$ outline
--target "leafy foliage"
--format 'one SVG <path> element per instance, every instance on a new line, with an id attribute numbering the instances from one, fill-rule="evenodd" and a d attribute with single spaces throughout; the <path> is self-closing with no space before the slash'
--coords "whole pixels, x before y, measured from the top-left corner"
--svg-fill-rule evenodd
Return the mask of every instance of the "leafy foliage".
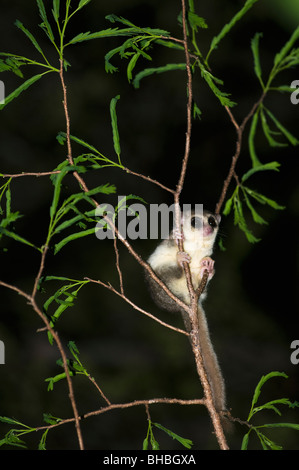
<path id="1" fill-rule="evenodd" d="M 258 172 L 269 171 L 279 171 L 280 163 L 276 161 L 266 163 L 262 163 L 257 153 L 255 141 L 258 129 L 260 124 L 264 135 L 268 143 L 272 147 L 287 147 L 288 145 L 297 146 L 299 141 L 278 119 L 261 101 L 257 107 L 252 117 L 248 141 L 248 145 L 252 166 L 242 177 L 240 182 L 227 202 L 223 214 L 228 215 L 232 210 L 234 215 L 234 222 L 245 234 L 249 242 L 253 243 L 259 241 L 248 228 L 244 214 L 243 206 L 246 205 L 250 212 L 254 221 L 259 224 L 267 223 L 258 213 L 252 203 L 252 200 L 261 204 L 266 204 L 277 210 L 281 210 L 285 208 L 275 201 L 243 184 L 246 181 L 253 175 Z M 295 65 L 299 64 L 299 49 L 292 49 L 292 47 L 299 38 L 299 32 L 297 28 L 280 52 L 275 55 L 273 65 L 266 81 L 262 78 L 262 70 L 260 61 L 259 46 L 262 34 L 257 32 L 252 40 L 251 46 L 254 62 L 254 70 L 263 90 L 263 97 L 271 91 L 293 91 L 288 87 L 283 85 L 272 87 L 273 82 L 282 71 Z"/>
<path id="2" fill-rule="evenodd" d="M 182 437 L 158 423 L 155 423 L 150 420 L 148 420 L 148 428 L 146 437 L 143 442 L 143 450 L 148 450 L 149 448 L 149 443 L 151 446 L 152 450 L 158 450 L 160 449 L 158 441 L 155 439 L 153 431 L 153 427 L 157 427 L 156 428 L 161 430 L 171 437 L 175 440 L 176 440 L 187 449 L 191 449 L 193 442 L 190 440 Z"/>
<path id="3" fill-rule="evenodd" d="M 62 9 L 60 0 L 53 0 L 50 14 L 43 0 L 36 1 L 41 22 L 39 26 L 55 51 L 59 65 L 51 63 L 44 51 L 42 40 L 34 35 L 20 20 L 16 20 L 15 25 L 31 44 L 34 52 L 38 53 L 39 61 L 15 54 L 0 52 L 0 72 L 11 72 L 25 81 L 9 94 L 0 106 L 0 111 L 50 72 L 61 75 L 61 66 L 67 72 L 69 64 L 65 54 L 69 47 L 87 41 L 108 38 L 119 38 L 120 44 L 105 54 L 105 69 L 108 74 L 118 72 L 117 63 L 118 59 L 126 61 L 126 73 L 128 81 L 135 89 L 139 88 L 144 78 L 164 73 L 186 72 L 184 41 L 172 37 L 170 32 L 160 28 L 141 27 L 122 17 L 111 14 L 105 18 L 114 26 L 96 32 L 82 31 L 66 41 L 66 33 L 70 20 L 92 1 L 82 0 L 75 2 L 64 0 Z M 58 133 L 57 140 L 62 145 L 71 144 L 79 150 L 71 163 L 67 158 L 54 168 L 51 176 L 52 188 L 46 246 L 53 246 L 55 255 L 59 253 L 65 246 L 95 233 L 95 224 L 99 225 L 95 211 L 96 207 L 95 196 L 115 194 L 116 190 L 114 184 L 103 182 L 89 191 L 67 192 L 64 184 L 68 177 L 75 173 L 80 175 L 110 167 L 127 171 L 121 160 L 121 148 L 117 114 L 120 96 L 116 95 L 110 102 L 110 110 L 112 137 L 116 158 L 108 157 L 94 146 L 81 138 L 62 131 Z M 233 214 L 234 222 L 244 233 L 250 243 L 258 242 L 257 238 L 248 227 L 247 212 L 257 224 L 267 224 L 256 208 L 256 204 L 269 206 L 276 210 L 283 210 L 281 205 L 259 191 L 250 187 L 250 181 L 258 172 L 279 171 L 280 163 L 276 161 L 263 162 L 256 145 L 256 136 L 259 128 L 270 147 L 283 148 L 289 145 L 297 146 L 299 141 L 260 99 L 252 115 L 248 140 L 248 150 L 250 158 L 250 166 L 243 176 L 239 177 L 236 186 L 226 202 L 224 215 Z M 216 103 L 229 109 L 236 104 L 221 79 L 215 76 L 209 64 L 211 56 L 230 32 L 258 0 L 247 0 L 243 5 L 212 39 L 206 55 L 201 51 L 197 41 L 198 33 L 203 34 L 208 27 L 206 20 L 196 14 L 193 0 L 189 0 L 186 23 L 190 45 L 189 49 L 192 73 L 210 92 Z M 263 98 L 271 92 L 292 92 L 288 86 L 274 84 L 281 72 L 299 64 L 299 49 L 296 45 L 299 35 L 299 26 L 274 58 L 272 68 L 266 78 L 260 58 L 261 33 L 256 33 L 251 42 L 254 72 L 261 87 Z M 43 311 L 49 322 L 51 328 L 57 328 L 62 314 L 74 305 L 81 289 L 90 281 L 58 276 L 47 276 L 39 279 L 39 289 L 45 293 L 51 281 L 59 282 L 59 288 L 47 298 L 43 305 Z M 0 238 L 5 237 L 45 254 L 45 245 L 39 247 L 16 232 L 15 227 L 22 214 L 12 209 L 11 177 L 0 188 Z M 41 429 L 28 426 L 12 418 L 0 417 L 0 421 L 12 427 L 0 442 L 0 446 L 7 445 L 25 448 L 24 435 L 43 429 L 38 449 L 45 450 L 49 426 L 59 424 L 62 419 L 48 414 L 44 414 L 45 425 Z M 278 405 L 297 407 L 298 403 L 291 403 L 288 399 L 282 398 L 257 406 L 262 386 L 272 377 L 287 377 L 283 373 L 273 372 L 261 379 L 255 390 L 247 422 L 251 421 L 257 413 L 267 409 L 281 415 Z M 75 343 L 71 340 L 68 344 L 70 355 L 66 369 L 52 377 L 45 378 L 50 392 L 57 383 L 66 378 L 66 371 L 72 376 L 81 375 L 91 378 L 80 358 L 79 351 Z M 242 442 L 242 449 L 248 448 L 250 434 L 256 433 L 264 449 L 276 449 L 281 448 L 264 434 L 264 429 L 283 427 L 299 430 L 299 425 L 290 423 L 275 423 L 250 427 Z M 159 449 L 159 444 L 154 436 L 153 428 L 159 429 L 188 449 L 192 447 L 193 443 L 161 425 L 149 420 L 147 434 L 143 442 L 143 449 Z M 182 61 L 171 61 L 163 65 L 153 66 L 153 47 L 164 47 L 170 51 L 182 52 Z M 40 71 L 25 80 L 23 70 L 29 66 Z M 193 102 L 193 118 L 201 116 L 200 106 Z M 123 200 L 118 203 L 114 217 L 122 210 L 126 209 L 126 204 Z M 178 15 L 178 22 L 183 25 L 182 11 Z M 53 335 L 48 331 L 48 341 L 53 344 Z M 127 199 L 140 198 L 130 194 Z M 63 366 L 61 358 L 56 365 Z M 104 221 L 100 229 L 105 227 Z"/>
<path id="4" fill-rule="evenodd" d="M 265 410 L 273 410 L 277 415 L 281 416 L 281 412 L 278 407 L 278 405 L 283 405 L 292 408 L 299 407 L 299 402 L 292 402 L 286 398 L 276 399 L 258 406 L 257 403 L 260 396 L 263 385 L 270 379 L 274 377 L 279 377 L 288 378 L 285 373 L 276 372 L 272 372 L 262 377 L 256 387 L 252 400 L 251 407 L 247 420 L 247 422 L 251 424 L 252 418 L 258 413 Z M 243 438 L 241 449 L 246 451 L 248 448 L 250 434 L 255 433 L 260 441 L 261 445 L 264 450 L 281 450 L 283 447 L 272 441 L 269 437 L 264 434 L 263 430 L 278 428 L 290 428 L 299 431 L 299 424 L 291 423 L 270 423 L 272 424 L 252 425 Z"/>
<path id="5" fill-rule="evenodd" d="M 69 374 L 72 376 L 79 375 L 84 375 L 89 378 L 90 376 L 86 369 L 83 365 L 79 358 L 79 350 L 73 340 L 68 343 L 68 347 L 74 359 L 69 359 L 68 362 Z M 48 391 L 52 391 L 54 387 L 54 384 L 66 378 L 66 372 L 61 373 L 51 377 L 44 380 L 48 383 Z M 57 366 L 63 367 L 62 361 L 60 358 L 57 362 Z"/>

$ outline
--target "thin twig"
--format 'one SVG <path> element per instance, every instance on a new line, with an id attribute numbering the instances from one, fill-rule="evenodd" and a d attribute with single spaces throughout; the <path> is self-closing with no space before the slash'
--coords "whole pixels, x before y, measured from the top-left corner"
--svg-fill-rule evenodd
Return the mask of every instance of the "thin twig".
<path id="1" fill-rule="evenodd" d="M 4 178 L 15 178 L 33 176 L 37 177 L 50 176 L 52 175 L 61 173 L 61 170 L 52 170 L 54 171 L 42 172 L 24 172 L 11 174 L 9 173 L 0 174 Z M 126 167 L 122 167 L 121 169 L 125 171 L 127 173 L 136 176 L 149 182 L 156 185 L 164 190 L 172 194 L 176 193 L 174 192 L 176 191 L 168 187 L 156 180 L 150 177 L 134 171 Z M 83 180 L 81 177 L 80 185 Z M 72 161 L 72 159 L 68 160 Z"/>
<path id="2" fill-rule="evenodd" d="M 107 406 L 94 411 L 88 412 L 79 417 L 80 420 L 86 419 L 95 416 L 117 409 L 126 409 L 131 408 L 137 406 L 146 406 L 158 404 L 183 405 L 181 406 L 200 405 L 205 405 L 205 399 L 191 399 L 187 400 L 174 398 L 152 398 L 154 399 L 142 400 L 136 400 L 132 402 L 125 403 L 111 404 Z M 36 431 L 42 431 L 48 429 L 52 429 L 57 427 L 63 425 L 74 422 L 74 418 L 69 418 L 58 421 L 57 423 L 46 426 L 35 427 Z"/>
<path id="3" fill-rule="evenodd" d="M 185 144 L 185 153 L 183 158 L 181 171 L 179 181 L 176 190 L 176 192 L 179 196 L 182 190 L 186 174 L 187 166 L 189 158 L 190 152 L 191 137 L 192 121 L 192 101 L 193 97 L 192 80 L 192 76 L 190 64 L 190 58 L 188 48 L 187 32 L 186 17 L 186 9 L 185 2 L 186 1 L 182 0 L 182 19 L 183 23 L 184 45 L 186 65 L 187 75 L 187 91 L 188 95 L 187 106 L 187 126 Z"/>
<path id="4" fill-rule="evenodd" d="M 67 158 L 70 164 L 74 166 L 74 163 L 72 155 L 72 150 L 70 134 L 70 120 L 68 108 L 67 95 L 67 90 L 64 79 L 63 66 L 63 61 L 64 60 L 60 59 L 60 78 L 63 91 L 63 98 L 64 96 L 63 103 L 66 122 L 66 136 L 68 152 Z M 72 173 L 79 183 L 82 189 L 86 192 L 88 191 L 87 187 L 84 181 L 76 170 Z"/>
<path id="5" fill-rule="evenodd" d="M 41 278 L 44 268 L 45 264 L 45 260 L 48 249 L 48 245 L 45 245 L 43 248 L 40 265 L 38 273 L 35 279 L 33 290 L 31 296 L 33 298 L 35 298 L 38 286 L 38 284 Z"/>
<path id="6" fill-rule="evenodd" d="M 221 422 L 220 415 L 216 410 L 214 404 L 212 390 L 205 368 L 199 340 L 198 307 L 198 299 L 207 281 L 207 274 L 206 272 L 204 278 L 196 293 L 193 285 L 190 270 L 188 263 L 183 263 L 185 275 L 190 297 L 190 311 L 189 315 L 191 324 L 191 331 L 190 335 L 191 343 L 196 365 L 197 372 L 204 390 L 205 404 L 209 412 L 218 442 L 221 449 L 228 449 L 228 447 Z M 175 196 L 176 207 L 179 206 L 179 200 L 180 194 L 183 188 L 190 151 L 192 123 L 192 76 L 190 62 L 190 57 L 188 49 L 188 41 L 186 19 L 186 7 L 185 0 L 182 0 L 182 19 L 184 39 L 184 45 L 187 76 L 187 88 L 188 92 L 187 109 L 187 127 L 185 145 L 185 152 L 182 164 L 181 173 Z M 183 252 L 183 235 L 178 242 L 179 250 Z M 176 223 L 179 224 L 178 213 L 176 215 Z"/>
<path id="7" fill-rule="evenodd" d="M 97 389 L 102 397 L 106 402 L 109 405 L 111 405 L 111 402 L 110 401 L 103 392 L 99 386 L 96 382 L 94 378 L 89 375 L 88 376 L 89 379 Z"/>
<path id="8" fill-rule="evenodd" d="M 261 96 L 257 102 L 253 106 L 250 111 L 247 115 L 242 121 L 241 125 L 238 125 L 229 107 L 226 106 L 225 108 L 230 118 L 230 119 L 236 130 L 237 136 L 236 147 L 234 155 L 233 155 L 228 175 L 224 181 L 222 190 L 218 201 L 216 205 L 215 212 L 218 215 L 225 200 L 228 188 L 232 179 L 235 175 L 235 168 L 241 152 L 243 136 L 246 125 L 258 107 L 263 101 L 265 98 L 266 94 L 263 92 Z"/>
<path id="9" fill-rule="evenodd" d="M 164 322 L 157 317 L 156 317 L 138 306 L 125 296 L 125 294 L 116 290 L 111 284 L 107 284 L 99 280 L 96 280 L 86 277 L 83 279 L 85 279 L 93 283 L 95 283 L 101 285 L 120 297 L 129 304 L 136 310 L 140 312 L 149 317 L 155 321 L 168 328 L 177 332 L 188 336 L 188 333 L 184 330 L 175 327 L 169 324 Z"/>
<path id="10" fill-rule="evenodd" d="M 7 173 L 0 175 L 3 177 L 12 178 L 16 178 L 28 176 L 42 177 L 43 176 L 50 176 L 54 174 L 59 174 L 60 172 L 60 170 L 54 170 L 56 171 L 42 172 L 24 172 L 16 174 L 7 174 Z"/>
<path id="11" fill-rule="evenodd" d="M 192 123 L 192 98 L 193 94 L 192 81 L 192 77 L 188 47 L 188 43 L 186 19 L 186 8 L 185 1 L 182 0 L 182 14 L 183 34 L 184 38 L 183 41 L 185 56 L 187 75 L 187 91 L 188 95 L 187 102 L 187 125 L 185 141 L 185 149 L 179 179 L 174 196 L 175 208 L 175 222 L 178 233 L 181 233 L 181 237 L 177 240 L 178 250 L 182 252 L 184 251 L 183 234 L 181 223 L 180 202 L 180 196 L 182 191 L 187 169 L 187 166 L 190 154 Z M 184 262 L 183 266 L 192 306 L 192 300 L 195 294 L 192 282 L 190 269 L 188 263 Z"/>
<path id="12" fill-rule="evenodd" d="M 117 239 L 118 238 L 114 237 L 114 249 L 116 257 L 116 266 L 118 273 L 119 277 L 120 289 L 122 295 L 124 295 L 124 289 L 122 272 L 120 267 L 119 258 L 119 253 L 117 245 Z"/>
<path id="13" fill-rule="evenodd" d="M 126 167 L 123 167 L 123 170 L 130 174 L 140 177 L 140 178 L 145 180 L 160 187 L 164 190 L 173 194 L 176 192 L 158 181 L 151 178 L 151 177 L 135 172 L 131 170 Z"/>

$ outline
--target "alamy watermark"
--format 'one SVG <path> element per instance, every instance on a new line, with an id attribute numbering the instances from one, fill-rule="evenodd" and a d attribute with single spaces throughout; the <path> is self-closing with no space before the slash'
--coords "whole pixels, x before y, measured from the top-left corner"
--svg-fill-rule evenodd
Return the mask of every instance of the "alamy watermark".
<path id="1" fill-rule="evenodd" d="M 292 104 L 297 105 L 299 102 L 299 80 L 293 80 L 290 87 L 293 88 L 297 89 L 291 93 L 290 98 Z"/>
<path id="2" fill-rule="evenodd" d="M 0 80 L 0 105 L 5 104 L 5 87 L 4 82 Z"/>
<path id="3" fill-rule="evenodd" d="M 102 240 L 115 238 L 115 233 L 113 226 L 117 227 L 118 237 L 131 240 L 142 239 L 168 239 L 174 227 L 176 227 L 176 220 L 177 208 L 175 204 L 169 206 L 165 203 L 159 204 L 152 204 L 146 205 L 139 202 L 128 205 L 125 196 L 118 196 L 118 203 L 115 207 L 110 204 L 100 204 L 95 211 L 95 215 L 99 220 L 95 228 L 95 234 L 98 239 Z M 202 223 L 203 209 L 203 204 L 196 204 L 193 206 L 190 204 L 183 204 L 182 209 L 179 210 L 179 214 L 180 222 L 184 220 L 184 226 L 188 220 L 191 224 L 190 211 L 194 212 L 195 217 L 198 221 L 196 224 Z M 197 224 L 196 227 L 200 228 Z"/>
<path id="4" fill-rule="evenodd" d="M 291 354 L 290 359 L 292 364 L 294 365 L 298 365 L 299 363 L 299 340 L 293 340 L 290 346 L 292 350 L 293 348 L 294 350 Z"/>
<path id="5" fill-rule="evenodd" d="M 5 347 L 4 342 L 0 340 L 0 365 L 3 364 L 5 364 Z"/>

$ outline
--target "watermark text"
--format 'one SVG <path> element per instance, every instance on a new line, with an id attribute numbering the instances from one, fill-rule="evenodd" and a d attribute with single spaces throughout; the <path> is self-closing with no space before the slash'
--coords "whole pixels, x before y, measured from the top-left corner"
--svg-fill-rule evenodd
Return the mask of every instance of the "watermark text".
<path id="1" fill-rule="evenodd" d="M 291 93 L 290 98 L 292 104 L 297 105 L 299 102 L 299 80 L 293 80 L 291 84 L 291 88 L 295 88 L 296 90 Z"/>
<path id="2" fill-rule="evenodd" d="M 0 364 L 5 364 L 5 347 L 4 342 L 0 340 Z"/>
<path id="3" fill-rule="evenodd" d="M 299 364 L 299 340 L 293 340 L 291 344 L 290 348 L 295 350 L 291 353 L 290 359 L 292 364 L 295 365 Z"/>
<path id="4" fill-rule="evenodd" d="M 5 86 L 3 81 L 1 79 L 0 81 L 0 105 L 5 104 Z"/>
<path id="5" fill-rule="evenodd" d="M 179 223 L 186 227 L 186 221 L 192 222 L 189 215 L 192 211 L 198 218 L 198 220 L 202 220 L 203 212 L 203 204 L 197 204 L 193 205 L 189 204 L 183 204 L 182 209 L 177 212 L 177 208 L 175 204 L 168 206 L 166 203 L 145 205 L 141 203 L 135 203 L 128 205 L 125 196 L 118 196 L 118 203 L 115 208 L 113 205 L 103 203 L 96 207 L 95 214 L 99 221 L 96 225 L 95 232 L 96 237 L 101 240 L 115 238 L 115 232 L 114 227 L 117 228 L 118 236 L 123 239 L 128 238 L 132 240 L 141 239 L 169 239 L 173 228 L 176 227 L 177 215 L 179 215 Z"/>

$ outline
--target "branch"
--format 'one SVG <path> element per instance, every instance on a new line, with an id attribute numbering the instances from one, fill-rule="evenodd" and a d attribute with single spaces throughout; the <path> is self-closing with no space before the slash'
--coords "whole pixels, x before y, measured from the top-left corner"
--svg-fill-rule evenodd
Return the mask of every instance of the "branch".
<path id="1" fill-rule="evenodd" d="M 159 181 L 155 180 L 148 176 L 135 172 L 131 170 L 126 167 L 123 167 L 123 171 L 124 170 L 128 173 L 139 177 L 162 188 L 164 190 L 173 194 L 175 194 L 175 191 L 160 183 Z"/>
<path id="2" fill-rule="evenodd" d="M 93 283 L 94 283 L 98 284 L 106 288 L 114 293 L 120 297 L 129 304 L 136 310 L 151 318 L 162 325 L 170 329 L 182 334 L 189 336 L 189 334 L 184 330 L 182 330 L 162 321 L 157 317 L 156 317 L 143 309 L 139 307 L 128 298 L 127 298 L 123 292 L 120 292 L 115 289 L 112 285 L 108 284 L 105 283 L 99 280 L 94 280 L 87 277 L 83 278 Z"/>
<path id="3" fill-rule="evenodd" d="M 68 153 L 67 158 L 70 164 L 74 166 L 74 163 L 72 155 L 72 151 L 70 133 L 70 119 L 68 110 L 67 95 L 67 91 L 64 79 L 63 66 L 63 61 L 64 60 L 60 59 L 60 78 L 63 91 L 63 97 L 64 95 L 63 103 L 65 115 L 66 123 L 66 133 Z M 74 171 L 73 174 L 79 183 L 82 189 L 86 192 L 88 191 L 86 184 L 77 171 Z"/>
<path id="4" fill-rule="evenodd" d="M 225 108 L 230 118 L 230 119 L 236 130 L 237 136 L 236 146 L 235 153 L 232 158 L 231 165 L 229 170 L 228 175 L 224 182 L 222 190 L 217 205 L 216 203 L 215 213 L 219 214 L 222 206 L 225 200 L 227 191 L 233 176 L 235 176 L 235 168 L 241 152 L 243 136 L 246 125 L 258 107 L 263 101 L 265 98 L 266 94 L 264 91 L 259 99 L 259 100 L 255 103 L 250 111 L 244 119 L 240 126 L 237 123 L 229 107 L 226 106 Z"/>
<path id="5" fill-rule="evenodd" d="M 86 413 L 79 417 L 80 420 L 86 419 L 93 416 L 97 416 L 104 413 L 117 409 L 125 409 L 137 406 L 147 406 L 155 404 L 176 404 L 184 406 L 197 405 L 205 405 L 205 399 L 191 399 L 187 400 L 172 398 L 152 398 L 154 399 L 142 400 L 136 400 L 132 402 L 116 404 L 111 404 L 105 407 L 101 408 L 97 410 Z M 58 421 L 56 424 L 34 428 L 38 431 L 42 431 L 48 429 L 52 429 L 65 424 L 74 422 L 74 418 L 69 418 Z"/>
<path id="6" fill-rule="evenodd" d="M 188 312 L 191 324 L 191 331 L 190 336 L 192 349 L 195 360 L 197 372 L 204 390 L 205 404 L 210 415 L 219 445 L 221 449 L 228 449 L 219 413 L 215 410 L 212 391 L 205 368 L 199 340 L 198 307 L 198 299 L 204 288 L 207 281 L 207 274 L 206 272 L 200 285 L 196 292 L 193 286 L 190 270 L 188 263 L 183 263 L 186 280 L 190 297 L 190 309 Z M 188 43 L 186 19 L 186 7 L 185 0 L 182 0 L 182 18 L 184 41 L 184 46 L 187 76 L 187 90 L 188 94 L 187 107 L 187 125 L 185 145 L 185 153 L 183 159 L 180 177 L 174 197 L 176 206 L 176 222 L 177 230 L 180 226 L 180 232 L 182 233 L 180 221 L 179 200 L 181 192 L 183 188 L 190 152 L 191 135 L 192 125 L 192 98 L 193 94 L 192 85 L 192 76 L 190 64 L 190 57 L 188 49 Z M 180 251 L 184 251 L 183 244 L 183 235 L 178 241 L 178 246 Z"/>
<path id="7" fill-rule="evenodd" d="M 186 65 L 187 75 L 187 91 L 188 95 L 187 106 L 187 125 L 185 145 L 185 152 L 182 164 L 181 172 L 178 184 L 176 190 L 176 194 L 178 198 L 182 190 L 187 168 L 190 152 L 191 135 L 192 123 L 192 101 L 193 97 L 192 80 L 192 76 L 190 64 L 190 58 L 188 48 L 187 30 L 186 19 L 186 11 L 185 0 L 182 0 L 182 20 L 183 24 L 184 46 Z"/>
<path id="8" fill-rule="evenodd" d="M 42 172 L 24 172 L 16 174 L 1 174 L 2 177 L 13 178 L 15 178 L 27 176 L 33 176 L 37 177 L 46 176 L 51 176 L 51 175 L 60 173 L 60 170 L 54 170 L 56 171 Z"/>

